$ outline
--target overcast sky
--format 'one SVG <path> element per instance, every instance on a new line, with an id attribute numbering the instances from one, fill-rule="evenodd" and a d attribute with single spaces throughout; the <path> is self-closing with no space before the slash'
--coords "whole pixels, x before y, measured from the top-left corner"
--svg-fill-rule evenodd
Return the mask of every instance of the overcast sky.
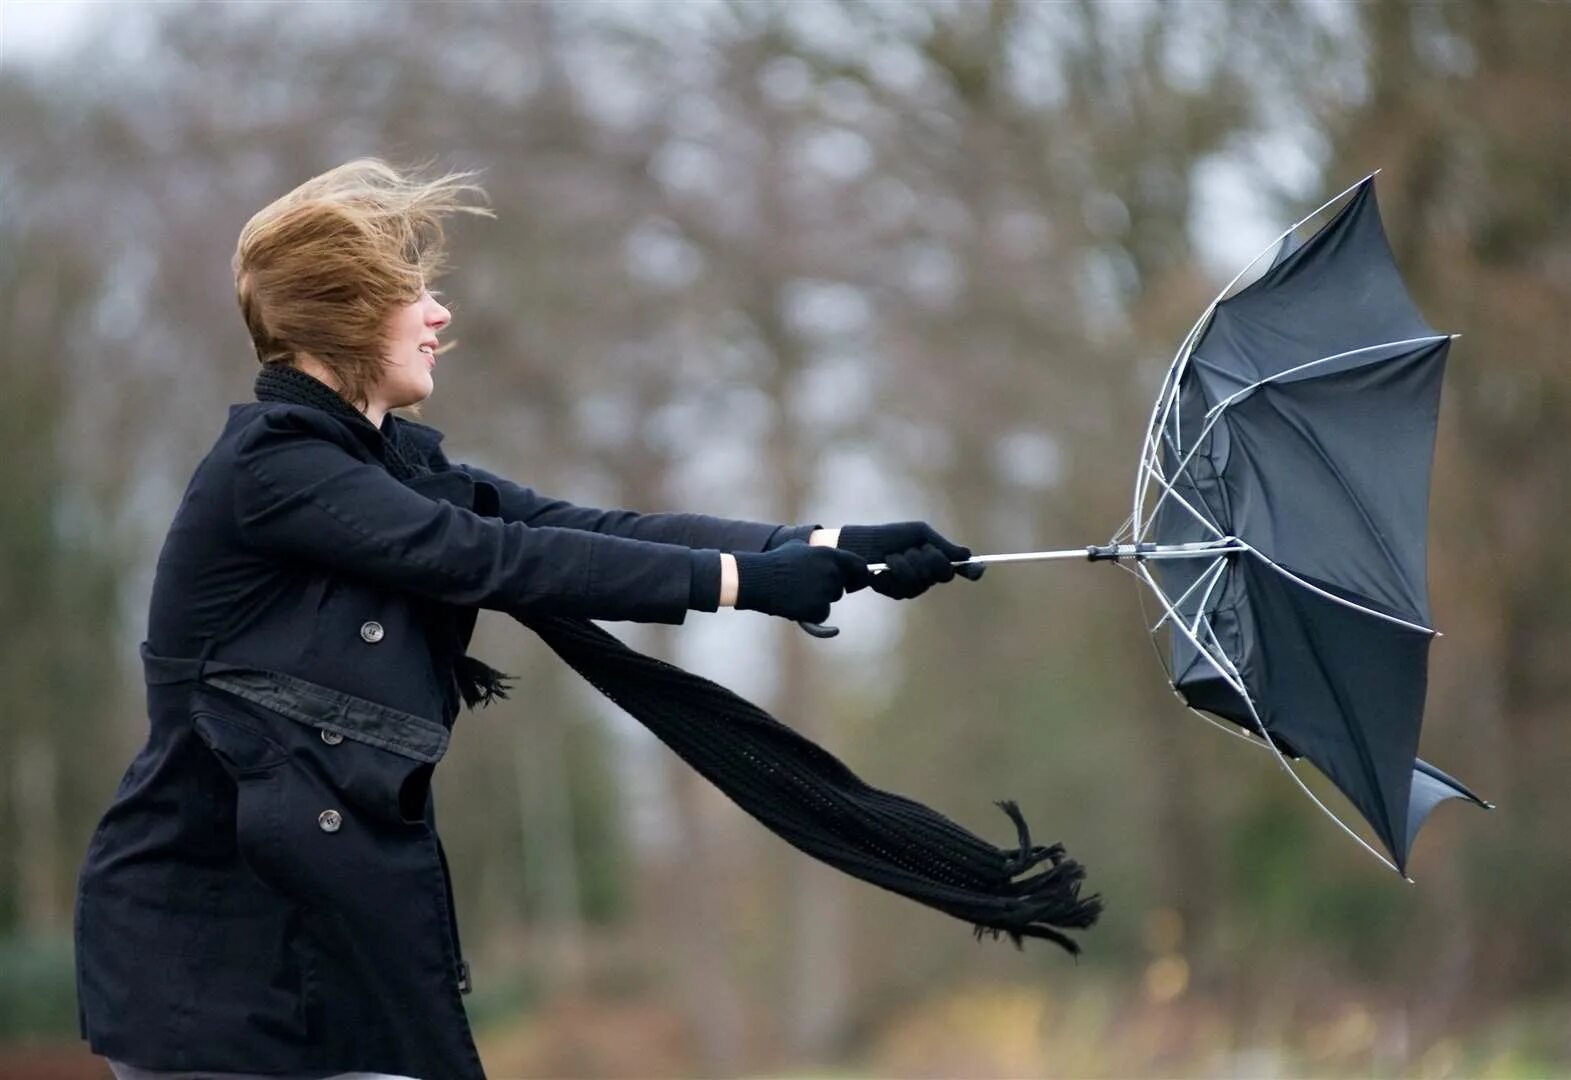
<path id="1" fill-rule="evenodd" d="M 56 49 L 71 42 L 90 19 L 109 17 L 116 7 L 123 9 L 127 5 L 114 0 L 0 0 L 0 62 L 29 61 L 46 58 Z"/>

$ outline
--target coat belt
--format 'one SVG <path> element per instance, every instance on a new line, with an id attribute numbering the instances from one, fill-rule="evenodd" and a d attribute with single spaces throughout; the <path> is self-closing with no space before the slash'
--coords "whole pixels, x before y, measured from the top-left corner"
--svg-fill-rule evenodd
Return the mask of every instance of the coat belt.
<path id="1" fill-rule="evenodd" d="M 210 639 L 198 657 L 172 657 L 155 654 L 145 640 L 139 645 L 148 686 L 187 682 L 206 683 L 253 702 L 298 722 L 345 736 L 422 762 L 437 763 L 445 754 L 450 736 L 449 728 L 438 722 L 306 680 L 300 677 L 247 664 L 210 659 L 214 639 Z"/>

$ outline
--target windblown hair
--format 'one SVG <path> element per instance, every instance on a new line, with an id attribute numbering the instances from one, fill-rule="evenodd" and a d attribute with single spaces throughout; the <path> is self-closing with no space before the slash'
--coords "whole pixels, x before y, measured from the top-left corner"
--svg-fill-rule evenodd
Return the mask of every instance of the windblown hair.
<path id="1" fill-rule="evenodd" d="M 293 363 L 302 351 L 320 361 L 338 381 L 347 400 L 363 409 L 381 376 L 389 343 L 389 317 L 397 308 L 415 302 L 446 267 L 442 217 L 454 211 L 496 216 L 488 207 L 460 205 L 457 197 L 467 190 L 485 195 L 479 186 L 465 182 L 475 171 L 452 172 L 427 181 L 374 157 L 354 159 L 310 179 L 256 213 L 242 229 L 232 262 L 239 306 L 261 363 Z"/>

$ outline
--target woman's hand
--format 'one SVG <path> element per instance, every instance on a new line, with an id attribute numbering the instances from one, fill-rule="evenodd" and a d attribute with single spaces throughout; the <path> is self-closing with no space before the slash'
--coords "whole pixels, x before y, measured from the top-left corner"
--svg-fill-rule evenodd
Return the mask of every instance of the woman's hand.
<path id="1" fill-rule="evenodd" d="M 934 584 L 948 582 L 958 574 L 970 580 L 978 580 L 986 568 L 979 564 L 956 567 L 951 564 L 971 559 L 970 548 L 949 541 L 924 521 L 905 521 L 878 525 L 848 525 L 836 530 L 822 530 L 835 535 L 832 542 L 839 548 L 860 556 L 868 563 L 885 563 L 888 570 L 872 575 L 871 588 L 882 595 L 897 599 L 910 599 L 922 594 Z"/>
<path id="2" fill-rule="evenodd" d="M 721 562 L 721 605 L 726 605 L 729 599 L 738 610 L 754 610 L 791 619 L 821 622 L 828 617 L 831 603 L 870 584 L 872 579 L 865 560 L 849 551 L 827 545 L 814 545 L 795 540 L 765 552 L 722 553 Z M 735 589 L 728 589 L 728 567 L 734 567 Z"/>

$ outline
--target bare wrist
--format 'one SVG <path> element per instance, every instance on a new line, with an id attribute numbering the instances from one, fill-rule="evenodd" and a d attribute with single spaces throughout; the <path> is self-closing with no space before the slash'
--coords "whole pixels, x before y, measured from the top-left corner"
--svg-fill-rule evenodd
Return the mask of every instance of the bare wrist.
<path id="1" fill-rule="evenodd" d="M 808 543 L 813 546 L 828 546 L 833 547 L 837 546 L 840 533 L 840 527 L 814 529 L 809 536 Z"/>
<path id="2" fill-rule="evenodd" d="M 721 607 L 734 607 L 738 591 L 739 577 L 737 564 L 734 555 L 728 552 L 722 552 L 720 558 L 720 596 L 719 603 Z"/>

